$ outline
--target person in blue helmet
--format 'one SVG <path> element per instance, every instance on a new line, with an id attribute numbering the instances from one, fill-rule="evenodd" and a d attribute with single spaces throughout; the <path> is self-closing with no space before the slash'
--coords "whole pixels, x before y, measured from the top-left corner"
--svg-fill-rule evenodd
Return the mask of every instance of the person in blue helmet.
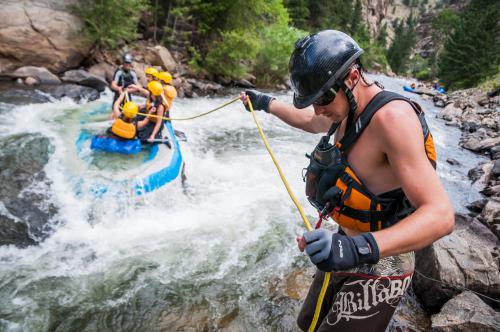
<path id="1" fill-rule="evenodd" d="M 384 90 L 380 84 L 366 80 L 360 57 L 364 52 L 351 37 L 340 31 L 326 30 L 308 36 L 297 41 L 289 63 L 290 78 L 294 94 L 292 105 L 255 90 L 243 91 L 241 97 L 246 106 L 249 98 L 255 110 L 262 110 L 277 117 L 292 126 L 313 133 L 325 133 L 308 158 L 309 162 L 305 176 L 307 198 L 323 218 L 330 218 L 340 226 L 336 232 L 323 227 L 297 235 L 298 248 L 307 254 L 317 270 L 297 320 L 298 325 L 302 330 L 323 331 L 385 331 L 398 303 L 411 283 L 414 267 L 414 251 L 427 246 L 453 231 L 454 223 L 454 210 L 435 170 L 436 158 L 433 141 L 422 110 L 418 104 L 398 94 Z"/>

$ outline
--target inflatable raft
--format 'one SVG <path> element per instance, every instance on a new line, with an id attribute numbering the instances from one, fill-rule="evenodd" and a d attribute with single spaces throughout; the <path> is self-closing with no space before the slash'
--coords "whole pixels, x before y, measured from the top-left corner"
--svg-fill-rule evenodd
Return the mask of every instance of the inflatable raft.
<path id="1" fill-rule="evenodd" d="M 171 122 L 165 122 L 163 128 L 163 139 L 152 144 L 143 143 L 138 140 L 120 140 L 105 136 L 104 131 L 110 122 L 104 121 L 104 128 L 95 125 L 93 129 L 86 125 L 99 113 L 94 110 L 80 121 L 82 126 L 75 144 L 78 158 L 84 162 L 84 180 L 87 184 L 91 182 L 90 190 L 98 196 L 111 191 L 128 191 L 135 195 L 142 195 L 157 190 L 180 176 L 184 165 L 179 143 L 177 139 Z M 79 188 L 79 192 L 85 189 Z"/>

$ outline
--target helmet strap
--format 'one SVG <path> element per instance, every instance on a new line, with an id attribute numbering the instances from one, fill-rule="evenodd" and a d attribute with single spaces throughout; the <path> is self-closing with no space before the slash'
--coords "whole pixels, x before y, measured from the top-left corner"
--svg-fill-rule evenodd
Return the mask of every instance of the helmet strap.
<path id="1" fill-rule="evenodd" d="M 357 110 L 358 106 L 351 89 L 342 81 L 340 85 L 346 96 L 348 100 L 349 106 L 349 112 L 346 125 L 346 129 L 345 132 L 347 133 L 350 129 L 352 125 L 354 118 L 354 116 Z"/>

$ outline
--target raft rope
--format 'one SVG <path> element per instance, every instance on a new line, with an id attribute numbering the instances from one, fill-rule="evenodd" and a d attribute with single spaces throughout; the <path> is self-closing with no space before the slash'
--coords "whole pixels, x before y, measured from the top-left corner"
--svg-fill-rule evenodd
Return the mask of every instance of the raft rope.
<path id="1" fill-rule="evenodd" d="M 275 156 L 269 144 L 260 124 L 257 119 L 256 115 L 251 102 L 249 98 L 247 98 L 247 102 L 255 123 L 259 131 L 259 133 L 264 143 L 266 148 L 274 163 L 282 181 L 285 186 L 288 193 L 298 210 L 306 228 L 308 231 L 312 231 L 313 229 L 311 225 L 300 204 L 293 193 L 286 178 L 283 173 Z M 330 280 L 331 276 L 331 272 L 325 272 L 323 283 L 317 302 L 313 318 L 308 330 L 309 332 L 313 332 L 315 329 L 320 315 L 323 302 Z M 321 226 L 322 218 L 316 223 L 316 228 L 319 228 Z"/>
<path id="2" fill-rule="evenodd" d="M 191 117 L 181 118 L 175 118 L 159 116 L 157 115 L 138 112 L 137 114 L 138 114 L 150 117 L 159 118 L 168 121 L 183 121 L 195 119 L 206 115 L 221 109 L 241 99 L 237 97 L 213 109 L 208 111 Z"/>

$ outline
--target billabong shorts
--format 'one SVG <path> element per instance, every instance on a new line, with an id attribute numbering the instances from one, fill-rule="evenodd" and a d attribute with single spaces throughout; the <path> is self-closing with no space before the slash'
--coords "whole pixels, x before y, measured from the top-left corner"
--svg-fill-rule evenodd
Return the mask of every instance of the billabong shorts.
<path id="1" fill-rule="evenodd" d="M 322 303 L 319 317 L 314 331 L 385 331 L 398 304 L 411 283 L 415 263 L 414 252 L 383 258 L 375 265 L 363 265 L 354 269 L 331 273 L 330 281 Z M 321 289 L 326 272 L 317 270 L 311 286 L 302 307 L 297 320 L 298 325 L 302 330 L 307 331 L 311 325 Z"/>

